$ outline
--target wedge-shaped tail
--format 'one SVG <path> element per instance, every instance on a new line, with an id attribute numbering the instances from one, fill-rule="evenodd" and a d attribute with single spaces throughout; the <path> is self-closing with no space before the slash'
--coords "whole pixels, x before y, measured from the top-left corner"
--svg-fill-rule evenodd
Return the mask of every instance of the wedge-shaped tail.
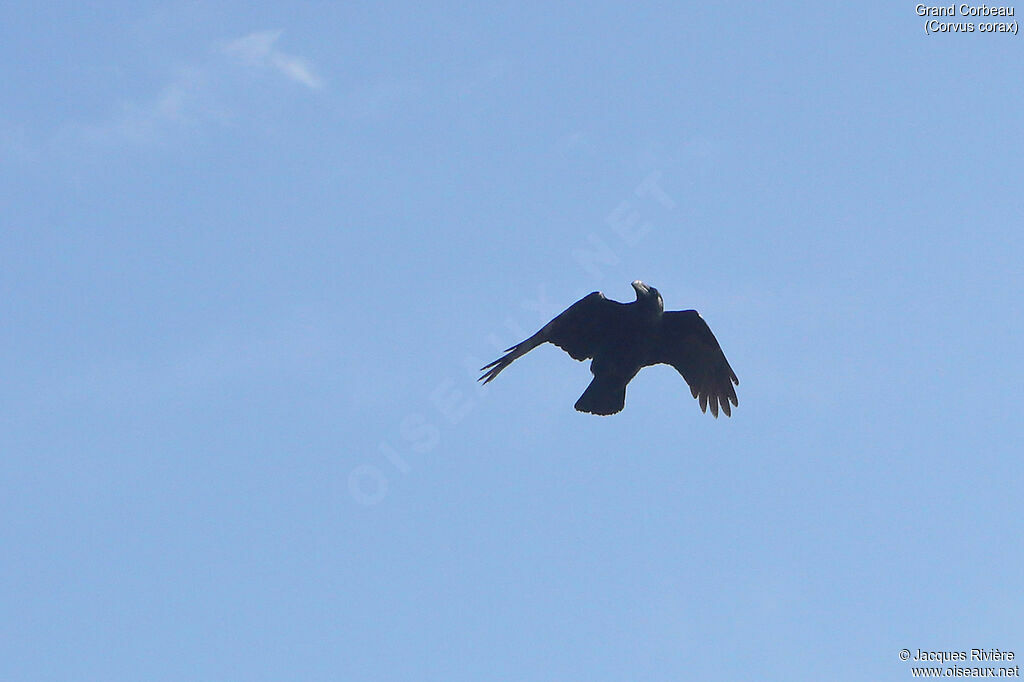
<path id="1" fill-rule="evenodd" d="M 596 376 L 575 404 L 575 410 L 582 412 L 604 416 L 611 415 L 619 412 L 624 408 L 626 385 L 617 377 Z"/>

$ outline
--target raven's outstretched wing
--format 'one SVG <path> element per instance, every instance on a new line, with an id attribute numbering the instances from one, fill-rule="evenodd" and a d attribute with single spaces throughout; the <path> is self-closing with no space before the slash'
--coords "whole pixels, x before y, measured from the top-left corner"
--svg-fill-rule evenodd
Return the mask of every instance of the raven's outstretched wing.
<path id="1" fill-rule="evenodd" d="M 609 300 L 601 292 L 593 292 L 577 302 L 556 317 L 530 338 L 508 349 L 505 355 L 481 369 L 484 373 L 480 378 L 485 384 L 492 380 L 512 362 L 542 343 L 550 342 L 566 351 L 573 358 L 580 361 L 593 357 L 601 342 L 616 325 L 616 320 L 624 304 Z"/>
<path id="2" fill-rule="evenodd" d="M 726 416 L 731 416 L 730 400 L 733 406 L 739 405 L 733 385 L 739 382 L 714 335 L 708 326 L 695 310 L 664 312 L 661 335 L 651 364 L 663 363 L 672 365 L 685 379 L 703 411 L 710 405 L 712 414 L 717 418 L 719 405 Z"/>

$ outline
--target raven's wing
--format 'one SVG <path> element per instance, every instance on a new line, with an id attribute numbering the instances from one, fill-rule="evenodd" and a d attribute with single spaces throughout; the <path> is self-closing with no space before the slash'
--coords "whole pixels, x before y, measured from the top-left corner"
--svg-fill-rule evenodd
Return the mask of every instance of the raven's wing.
<path id="1" fill-rule="evenodd" d="M 564 350 L 575 359 L 581 361 L 593 357 L 601 342 L 615 326 L 624 304 L 609 300 L 601 292 L 593 292 L 571 306 L 552 320 L 534 335 L 507 350 L 505 355 L 481 369 L 484 373 L 480 378 L 485 384 L 492 380 L 512 362 L 542 343 L 550 342 Z"/>
<path id="2" fill-rule="evenodd" d="M 661 333 L 651 364 L 663 363 L 671 365 L 681 374 L 688 384 L 694 398 L 698 399 L 703 412 L 710 405 L 712 414 L 717 418 L 719 405 L 726 416 L 731 416 L 730 400 L 733 406 L 739 405 L 733 385 L 739 382 L 714 335 L 708 326 L 695 310 L 664 312 Z"/>

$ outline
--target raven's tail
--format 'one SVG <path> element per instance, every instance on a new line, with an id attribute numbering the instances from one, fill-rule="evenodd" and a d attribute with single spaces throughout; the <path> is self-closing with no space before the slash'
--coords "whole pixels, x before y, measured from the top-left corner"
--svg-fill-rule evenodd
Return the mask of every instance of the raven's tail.
<path id="1" fill-rule="evenodd" d="M 624 408 L 626 384 L 616 377 L 595 377 L 575 405 L 575 409 L 582 412 L 605 416 L 617 413 Z"/>

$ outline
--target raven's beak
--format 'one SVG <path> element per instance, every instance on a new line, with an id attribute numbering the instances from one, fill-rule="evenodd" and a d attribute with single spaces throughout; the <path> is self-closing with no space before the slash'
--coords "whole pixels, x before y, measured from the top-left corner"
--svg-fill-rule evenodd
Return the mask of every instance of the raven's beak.
<path id="1" fill-rule="evenodd" d="M 638 296 L 645 295 L 649 293 L 649 287 L 640 280 L 634 280 L 631 284 Z"/>

